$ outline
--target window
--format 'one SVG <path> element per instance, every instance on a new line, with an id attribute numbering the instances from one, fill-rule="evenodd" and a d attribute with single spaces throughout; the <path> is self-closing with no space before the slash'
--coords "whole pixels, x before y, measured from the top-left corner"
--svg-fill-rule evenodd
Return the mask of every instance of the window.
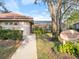
<path id="1" fill-rule="evenodd" d="M 16 22 L 14 22 L 14 25 L 18 25 L 18 23 Z"/>
<path id="2" fill-rule="evenodd" d="M 5 22 L 5 25 L 8 25 L 8 22 Z"/>
<path id="3" fill-rule="evenodd" d="M 10 25 L 13 25 L 13 22 L 10 22 Z"/>
<path id="4" fill-rule="evenodd" d="M 2 26 L 0 26 L 0 29 L 2 29 Z"/>

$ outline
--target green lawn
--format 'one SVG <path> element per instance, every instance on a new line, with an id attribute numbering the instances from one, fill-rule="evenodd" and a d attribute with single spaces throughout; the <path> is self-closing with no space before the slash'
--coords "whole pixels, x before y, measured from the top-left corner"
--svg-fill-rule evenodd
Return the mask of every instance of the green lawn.
<path id="1" fill-rule="evenodd" d="M 54 55 L 52 52 L 52 49 L 50 48 L 54 47 L 54 43 L 53 42 L 49 42 L 46 38 L 42 37 L 44 38 L 37 38 L 37 47 L 38 59 L 53 59 Z M 51 36 L 51 34 L 48 34 L 46 35 Z"/>
<path id="2" fill-rule="evenodd" d="M 38 39 L 37 42 L 37 49 L 38 53 L 37 51 L 38 55 L 38 59 L 52 59 L 53 57 L 51 48 L 53 45 L 53 43 L 51 41 L 50 43 L 46 40 L 44 41 L 40 39 Z"/>

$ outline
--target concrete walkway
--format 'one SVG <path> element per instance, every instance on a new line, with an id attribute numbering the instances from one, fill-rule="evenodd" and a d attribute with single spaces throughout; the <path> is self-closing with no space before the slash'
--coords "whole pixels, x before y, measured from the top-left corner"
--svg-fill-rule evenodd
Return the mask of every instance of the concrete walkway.
<path id="1" fill-rule="evenodd" d="M 12 57 L 10 58 L 13 59 L 37 59 L 37 52 L 36 43 L 36 39 L 35 35 L 31 35 L 27 37 L 28 38 L 24 40 L 21 45 L 16 51 Z"/>

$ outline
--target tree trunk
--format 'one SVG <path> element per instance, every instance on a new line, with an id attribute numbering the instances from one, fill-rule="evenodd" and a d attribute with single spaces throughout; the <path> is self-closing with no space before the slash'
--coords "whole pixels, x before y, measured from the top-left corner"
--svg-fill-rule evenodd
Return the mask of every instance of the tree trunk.
<path id="1" fill-rule="evenodd" d="M 62 22 L 61 13 L 62 4 L 62 0 L 58 0 L 58 5 L 57 14 L 56 18 L 57 18 L 58 30 L 58 34 L 60 34 L 61 30 L 61 26 Z"/>
<path id="2" fill-rule="evenodd" d="M 57 30 L 58 30 L 57 20 L 56 22 L 55 19 L 52 18 L 52 34 L 53 38 L 57 38 L 58 34 Z"/>
<path id="3" fill-rule="evenodd" d="M 52 22 L 52 34 L 53 38 L 57 38 L 58 32 L 57 33 L 58 27 L 56 17 L 56 12 L 55 7 L 52 1 L 48 0 L 47 3 L 49 11 L 51 16 Z"/>

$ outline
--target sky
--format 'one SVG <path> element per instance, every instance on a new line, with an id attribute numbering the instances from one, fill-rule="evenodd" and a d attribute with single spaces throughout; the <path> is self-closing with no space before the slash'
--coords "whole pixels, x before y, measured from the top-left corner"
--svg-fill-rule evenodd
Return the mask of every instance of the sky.
<path id="1" fill-rule="evenodd" d="M 41 21 L 50 21 L 51 19 L 50 18 L 50 14 L 49 14 L 47 6 L 44 4 L 43 3 L 39 4 L 35 5 L 37 4 L 34 4 L 34 0 L 4 0 L 4 1 L 6 5 L 4 6 L 6 6 L 8 10 L 18 13 L 28 16 L 29 16 L 33 17 L 36 22 L 36 20 Z"/>

